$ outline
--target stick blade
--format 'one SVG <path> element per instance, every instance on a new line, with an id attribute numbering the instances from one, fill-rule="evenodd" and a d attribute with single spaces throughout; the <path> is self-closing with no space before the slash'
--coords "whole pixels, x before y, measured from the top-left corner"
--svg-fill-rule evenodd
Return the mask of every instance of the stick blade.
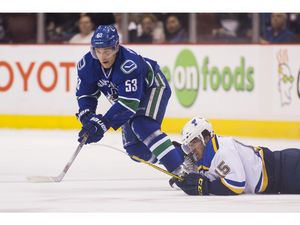
<path id="1" fill-rule="evenodd" d="M 27 181 L 31 182 L 32 183 L 45 183 L 56 182 L 60 182 L 60 181 L 57 177 L 43 176 L 29 176 L 28 178 L 27 176 Z"/>

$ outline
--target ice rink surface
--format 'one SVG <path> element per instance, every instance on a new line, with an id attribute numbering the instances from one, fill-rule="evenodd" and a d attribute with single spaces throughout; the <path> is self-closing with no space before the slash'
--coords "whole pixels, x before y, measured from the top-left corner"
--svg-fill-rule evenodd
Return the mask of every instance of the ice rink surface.
<path id="1" fill-rule="evenodd" d="M 121 132 L 108 132 L 99 144 L 85 145 L 61 183 L 28 183 L 25 177 L 34 175 L 51 176 L 58 176 L 77 147 L 77 131 L 10 130 L 1 129 L 0 134 L 0 212 L 129 212 L 176 212 L 284 212 L 300 212 L 300 195 L 251 195 L 229 196 L 187 196 L 181 191 L 170 188 L 168 182 L 168 176 L 146 165 L 133 162 L 127 155 L 100 145 L 102 143 L 122 149 Z M 247 144 L 266 146 L 273 150 L 277 150 L 290 147 L 300 148 L 300 140 L 278 140 L 237 138 Z M 179 136 L 170 135 L 173 140 L 179 140 Z"/>

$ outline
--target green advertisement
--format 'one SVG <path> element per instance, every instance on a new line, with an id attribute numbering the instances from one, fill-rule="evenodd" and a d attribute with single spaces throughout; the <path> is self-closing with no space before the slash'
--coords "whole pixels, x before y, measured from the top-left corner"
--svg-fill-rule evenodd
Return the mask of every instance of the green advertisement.
<path id="1" fill-rule="evenodd" d="M 192 106 L 196 101 L 200 91 L 204 92 L 209 91 L 217 92 L 221 90 L 227 92 L 231 91 L 240 92 L 252 92 L 254 89 L 254 67 L 247 65 L 245 57 L 241 56 L 235 65 L 221 67 L 217 65 L 212 64 L 209 56 L 204 56 L 200 65 L 199 66 L 198 60 L 191 50 L 187 49 L 183 49 L 177 56 L 172 70 L 166 66 L 162 68 L 163 71 L 169 82 L 173 84 L 176 96 L 180 104 L 184 107 L 188 108 Z"/>

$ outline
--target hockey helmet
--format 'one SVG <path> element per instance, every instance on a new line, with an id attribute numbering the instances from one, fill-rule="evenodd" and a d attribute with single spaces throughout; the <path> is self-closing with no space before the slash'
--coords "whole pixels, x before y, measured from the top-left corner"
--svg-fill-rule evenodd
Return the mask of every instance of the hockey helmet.
<path id="1" fill-rule="evenodd" d="M 183 145 L 182 146 L 186 154 L 188 154 L 191 152 L 191 148 L 190 150 L 189 145 L 193 139 L 198 138 L 201 140 L 204 145 L 205 145 L 204 137 L 208 135 L 211 137 L 213 136 L 213 129 L 211 124 L 205 118 L 195 117 L 194 117 L 183 127 L 182 134 L 182 141 Z"/>
<path id="2" fill-rule="evenodd" d="M 119 36 L 116 28 L 112 25 L 100 25 L 96 30 L 93 35 L 91 40 L 91 44 L 92 48 L 104 48 L 111 47 L 115 48 L 118 46 L 119 42 Z"/>

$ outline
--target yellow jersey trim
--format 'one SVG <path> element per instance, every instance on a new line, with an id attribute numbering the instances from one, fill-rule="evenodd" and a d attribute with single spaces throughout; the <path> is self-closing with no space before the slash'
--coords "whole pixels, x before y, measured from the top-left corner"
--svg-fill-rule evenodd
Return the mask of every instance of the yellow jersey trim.
<path id="1" fill-rule="evenodd" d="M 264 192 L 266 189 L 268 185 L 268 177 L 266 169 L 266 167 L 264 159 L 264 153 L 262 148 L 258 147 L 255 148 L 255 149 L 259 154 L 261 156 L 262 164 L 262 175 L 263 173 L 261 188 L 260 186 L 259 192 Z"/>
<path id="2" fill-rule="evenodd" d="M 198 167 L 198 171 L 203 170 L 208 171 L 210 169 L 208 167 L 201 165 Z"/>
<path id="3" fill-rule="evenodd" d="M 244 192 L 245 188 L 244 187 L 240 188 L 242 187 L 236 187 L 231 185 L 226 182 L 224 178 L 220 178 L 221 181 L 223 185 L 230 189 L 232 191 L 237 194 L 240 194 Z"/>
<path id="4" fill-rule="evenodd" d="M 212 138 L 212 144 L 214 152 L 216 153 L 219 147 L 218 144 L 216 136 L 214 135 Z"/>

